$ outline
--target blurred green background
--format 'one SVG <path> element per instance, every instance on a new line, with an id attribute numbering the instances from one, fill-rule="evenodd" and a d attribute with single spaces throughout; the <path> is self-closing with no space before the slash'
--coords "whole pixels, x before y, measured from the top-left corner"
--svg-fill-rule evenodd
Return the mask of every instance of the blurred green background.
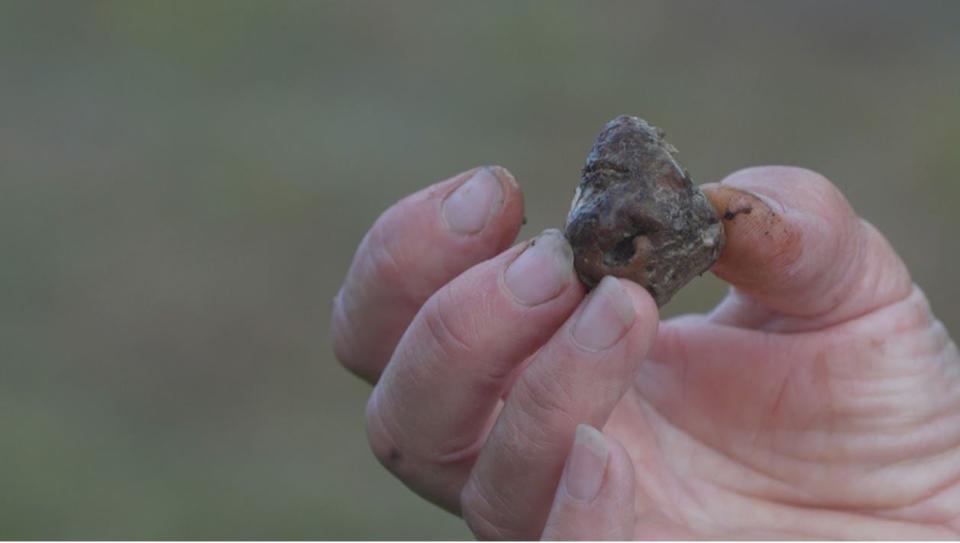
<path id="1" fill-rule="evenodd" d="M 948 327 L 960 334 L 960 290 L 957 286 L 960 179 L 960 2 L 661 3 L 579 2 L 0 2 L 0 7 L 0 520 L 0 536 L 13 538 L 468 538 L 458 519 L 432 508 L 389 477 L 367 450 L 362 421 L 368 387 L 342 370 L 332 356 L 327 331 L 330 304 L 362 233 L 391 202 L 427 184 L 478 164 L 497 163 L 510 167 L 525 189 L 529 222 L 523 236 L 562 224 L 586 152 L 603 122 L 620 113 L 636 113 L 665 128 L 695 180 L 715 180 L 743 166 L 773 162 L 808 166 L 834 179 L 861 213 L 890 237 Z M 706 310 L 725 292 L 718 280 L 705 277 L 680 294 L 665 313 Z"/>

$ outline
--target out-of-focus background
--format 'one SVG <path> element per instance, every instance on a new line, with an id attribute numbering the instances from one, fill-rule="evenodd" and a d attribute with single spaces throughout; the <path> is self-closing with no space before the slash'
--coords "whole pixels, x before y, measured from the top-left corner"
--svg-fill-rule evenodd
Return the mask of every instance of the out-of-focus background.
<path id="1" fill-rule="evenodd" d="M 638 114 L 665 128 L 695 180 L 716 180 L 745 165 L 776 163 L 808 166 L 835 180 L 860 212 L 889 236 L 949 329 L 960 335 L 960 244 L 960 2 L 661 3 L 579 2 L 1 2 L 0 11 L 0 536 L 14 538 L 468 538 L 459 520 L 426 504 L 388 476 L 367 450 L 362 413 L 369 388 L 337 366 L 327 335 L 329 307 L 359 239 L 381 211 L 407 193 L 475 165 L 497 162 L 511 169 L 525 189 L 529 222 L 522 235 L 561 225 L 586 152 L 602 123 L 620 113 Z M 666 310 L 667 315 L 708 309 L 724 292 L 723 284 L 709 276 L 690 285 Z"/>

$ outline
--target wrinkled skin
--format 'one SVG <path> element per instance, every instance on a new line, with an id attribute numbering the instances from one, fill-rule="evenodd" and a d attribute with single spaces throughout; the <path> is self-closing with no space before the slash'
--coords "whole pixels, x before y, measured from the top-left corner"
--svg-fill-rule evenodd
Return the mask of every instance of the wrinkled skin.
<path id="1" fill-rule="evenodd" d="M 555 231 L 509 248 L 523 217 L 520 189 L 506 171 L 496 168 L 467 172 L 403 200 L 384 214 L 364 239 L 334 305 L 332 334 L 337 355 L 347 368 L 375 384 L 366 412 L 371 448 L 384 465 L 414 491 L 462 517 L 479 537 L 490 538 L 948 538 L 960 537 L 960 355 L 892 248 L 873 227 L 859 219 L 834 186 L 818 174 L 794 168 L 768 167 L 741 171 L 703 190 L 717 209 L 753 209 L 724 220 L 727 244 L 713 272 L 733 286 L 729 295 L 713 311 L 658 323 L 657 306 L 644 288 L 625 280 L 606 280 L 588 296 L 573 271 L 569 248 Z M 570 450 L 578 427 L 596 427 L 592 447 L 609 451 L 602 469 L 582 472 L 601 477 L 595 497 L 578 500 Z M 451 195 L 478 171 L 495 177 L 498 189 L 470 200 Z M 467 213 L 466 201 L 490 205 L 489 215 Z"/>

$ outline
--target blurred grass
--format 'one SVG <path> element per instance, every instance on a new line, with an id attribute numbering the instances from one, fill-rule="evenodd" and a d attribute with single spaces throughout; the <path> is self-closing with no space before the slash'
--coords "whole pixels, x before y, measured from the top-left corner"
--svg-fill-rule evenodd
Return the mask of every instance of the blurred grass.
<path id="1" fill-rule="evenodd" d="M 737 168 L 760 163 L 798 164 L 819 170 L 838 183 L 861 213 L 889 235 L 950 330 L 960 330 L 960 295 L 956 283 L 960 153 L 960 4 L 945 2 L 666 3 L 589 2 L 5 2 L 0 2 L 0 338 L 0 536 L 14 538 L 467 538 L 460 521 L 423 503 L 385 473 L 367 452 L 361 416 L 368 389 L 336 366 L 326 337 L 327 311 L 357 242 L 378 213 L 406 193 L 476 164 L 499 163 L 511 168 L 525 189 L 529 222 L 523 235 L 562 223 L 585 151 L 603 122 L 619 113 L 636 113 L 666 128 L 696 180 L 714 180 Z M 706 277 L 681 293 L 666 314 L 706 309 L 724 293 L 720 282 Z"/>

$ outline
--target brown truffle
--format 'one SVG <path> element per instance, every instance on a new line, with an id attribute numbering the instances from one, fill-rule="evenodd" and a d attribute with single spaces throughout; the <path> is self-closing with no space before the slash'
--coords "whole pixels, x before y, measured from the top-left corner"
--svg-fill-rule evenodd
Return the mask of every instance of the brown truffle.
<path id="1" fill-rule="evenodd" d="M 702 191 L 693 184 L 687 172 L 675 160 L 676 149 L 664 140 L 661 130 L 636 117 L 620 116 L 607 123 L 598 136 L 589 154 L 567 219 L 566 234 L 574 251 L 576 271 L 584 283 L 592 287 L 606 275 L 628 278 L 645 287 L 659 306 L 665 305 L 680 288 L 711 267 L 718 257 L 724 242 L 723 226 Z"/>

